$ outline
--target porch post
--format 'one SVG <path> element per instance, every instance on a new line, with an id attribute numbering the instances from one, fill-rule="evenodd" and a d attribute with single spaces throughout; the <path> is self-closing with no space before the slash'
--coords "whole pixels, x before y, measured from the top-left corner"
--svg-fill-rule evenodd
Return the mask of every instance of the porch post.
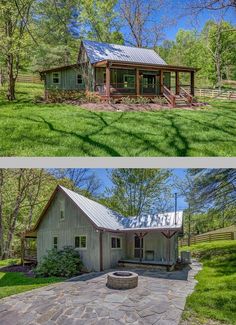
<path id="1" fill-rule="evenodd" d="M 108 102 L 110 98 L 110 66 L 109 62 L 107 62 L 106 67 L 106 95 Z"/>
<path id="2" fill-rule="evenodd" d="M 163 95 L 163 89 L 164 81 L 164 77 L 163 70 L 160 70 L 160 95 Z"/>
<path id="3" fill-rule="evenodd" d="M 195 82 L 194 77 L 194 71 L 191 71 L 190 74 L 191 79 L 190 77 L 191 81 L 191 95 L 194 96 L 194 92 L 195 84 L 194 80 Z"/>
<path id="4" fill-rule="evenodd" d="M 136 68 L 136 96 L 139 96 L 140 94 L 140 83 L 139 70 L 140 69 Z"/>
<path id="5" fill-rule="evenodd" d="M 175 81 L 176 91 L 176 95 L 179 95 L 180 90 L 179 77 L 179 71 L 176 71 L 175 74 Z"/>
<path id="6" fill-rule="evenodd" d="M 142 261 L 142 233 L 139 234 L 139 238 L 140 244 L 139 242 L 140 246 L 140 255 L 139 253 L 140 257 L 139 259 L 141 263 Z"/>

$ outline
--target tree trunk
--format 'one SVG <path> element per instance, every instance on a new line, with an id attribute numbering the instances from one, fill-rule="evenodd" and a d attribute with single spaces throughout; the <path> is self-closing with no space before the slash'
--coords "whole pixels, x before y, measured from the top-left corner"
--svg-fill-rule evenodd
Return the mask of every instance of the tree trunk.
<path id="1" fill-rule="evenodd" d="M 191 244 L 191 221 L 190 206 L 189 208 L 188 223 L 188 245 L 190 248 Z"/>
<path id="2" fill-rule="evenodd" d="M 13 73 L 13 69 L 14 61 L 12 53 L 7 56 L 7 66 L 8 80 L 8 84 L 7 99 L 10 101 L 15 100 L 15 78 Z"/>

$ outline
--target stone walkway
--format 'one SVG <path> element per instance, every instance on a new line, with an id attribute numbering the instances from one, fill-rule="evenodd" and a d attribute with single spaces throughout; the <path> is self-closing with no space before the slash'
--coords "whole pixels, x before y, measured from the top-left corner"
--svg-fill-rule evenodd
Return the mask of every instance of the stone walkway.
<path id="1" fill-rule="evenodd" d="M 103 325 L 110 324 L 114 325 L 123 324 L 139 324 L 176 325 L 179 323 L 182 311 L 183 311 L 186 297 L 192 292 L 196 283 L 194 277 L 201 268 L 200 264 L 194 262 L 189 270 L 187 269 L 180 271 L 168 272 L 144 270 L 132 270 L 139 274 L 139 284 L 137 288 L 123 291 L 108 289 L 106 286 L 106 274 L 102 273 L 90 274 L 79 277 L 67 282 L 57 284 L 16 295 L 0 300 L 0 325 L 31 325 L 44 324 L 50 325 L 99 324 Z"/>

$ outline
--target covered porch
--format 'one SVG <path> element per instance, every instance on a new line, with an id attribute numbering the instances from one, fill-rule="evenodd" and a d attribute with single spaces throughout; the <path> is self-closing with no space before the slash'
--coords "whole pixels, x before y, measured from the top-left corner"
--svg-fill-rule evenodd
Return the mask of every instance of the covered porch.
<path id="1" fill-rule="evenodd" d="M 172 270 L 178 258 L 178 230 L 161 230 L 157 230 L 149 229 L 146 231 L 139 231 L 131 230 L 127 231 L 126 238 L 126 256 L 118 261 L 118 266 L 129 267 L 138 267 L 163 269 Z"/>
<path id="2" fill-rule="evenodd" d="M 139 96 L 151 98 L 158 96 L 164 96 L 171 106 L 175 106 L 177 100 L 180 99 L 188 103 L 192 102 L 194 94 L 194 76 L 197 69 L 195 68 L 181 67 L 166 65 L 154 65 L 125 63 L 110 61 L 103 61 L 95 64 L 95 91 L 104 99 L 109 101 L 110 98 L 116 98 L 118 99 L 127 96 L 135 98 Z"/>
<path id="3" fill-rule="evenodd" d="M 28 232 L 23 233 L 20 235 L 21 241 L 21 264 L 37 264 L 37 237 L 36 232 L 30 231 Z"/>

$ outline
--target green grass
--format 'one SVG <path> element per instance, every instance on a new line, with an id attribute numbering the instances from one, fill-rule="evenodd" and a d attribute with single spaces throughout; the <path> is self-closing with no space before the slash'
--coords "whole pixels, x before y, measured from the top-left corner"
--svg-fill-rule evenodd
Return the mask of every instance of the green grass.
<path id="1" fill-rule="evenodd" d="M 185 319 L 189 319 L 194 324 L 209 324 L 208 320 L 211 319 L 228 324 L 236 324 L 236 241 L 216 241 L 218 242 L 204 243 L 195 245 L 190 248 L 192 255 L 198 257 L 203 264 L 203 268 L 196 277 L 198 283 L 193 293 L 188 297 L 183 317 Z M 181 249 L 186 249 L 186 247 Z"/>
<path id="2" fill-rule="evenodd" d="M 45 286 L 58 282 L 65 280 L 61 278 L 52 277 L 46 278 L 33 278 L 25 276 L 23 273 L 19 272 L 0 272 L 0 299 L 11 295 L 16 294 L 27 291 Z"/>
<path id="3" fill-rule="evenodd" d="M 42 95 L 43 90 L 41 85 L 23 84 L 17 86 L 17 101 L 10 103 L 5 100 L 2 93 L 0 97 L 0 135 L 1 141 L 0 156 L 236 156 L 236 102 L 222 101 L 211 101 L 211 107 L 195 111 L 189 111 L 181 109 L 165 110 L 150 112 L 95 112 L 86 110 L 79 107 L 66 104 L 55 104 L 35 103 L 33 99 L 35 95 Z"/>
<path id="4" fill-rule="evenodd" d="M 10 259 L 0 260 L 0 268 L 3 267 L 10 266 L 8 265 L 18 264 L 20 263 L 20 259 L 14 258 Z"/>

